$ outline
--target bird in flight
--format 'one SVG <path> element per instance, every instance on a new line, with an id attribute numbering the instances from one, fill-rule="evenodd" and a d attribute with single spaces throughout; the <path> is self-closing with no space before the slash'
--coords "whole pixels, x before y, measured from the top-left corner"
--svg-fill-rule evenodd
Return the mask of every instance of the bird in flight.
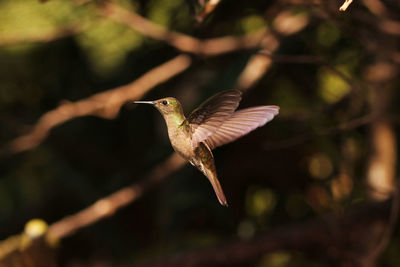
<path id="1" fill-rule="evenodd" d="M 169 137 L 172 147 L 177 153 L 196 167 L 208 178 L 221 205 L 228 206 L 226 198 L 217 176 L 212 150 L 217 147 L 231 142 L 272 120 L 279 112 L 279 107 L 271 105 L 263 106 L 259 106 L 236 110 L 240 102 L 242 93 L 238 90 L 227 90 L 219 93 L 206 100 L 186 118 L 183 112 L 182 107 L 179 101 L 172 97 L 168 97 L 153 101 L 135 101 L 132 103 L 143 104 L 150 104 L 156 107 L 160 112 L 166 122 Z"/>

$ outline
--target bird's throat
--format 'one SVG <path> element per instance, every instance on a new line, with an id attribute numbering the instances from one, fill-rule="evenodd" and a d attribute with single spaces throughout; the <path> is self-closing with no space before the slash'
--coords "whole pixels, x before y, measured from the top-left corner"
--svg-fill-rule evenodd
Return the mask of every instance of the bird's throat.
<path id="1" fill-rule="evenodd" d="M 163 114 L 167 125 L 168 129 L 176 128 L 180 127 L 183 123 L 185 119 L 185 117 L 183 113 L 172 113 L 168 114 Z"/>
<path id="2" fill-rule="evenodd" d="M 164 117 L 167 125 L 169 138 L 172 146 L 176 152 L 177 152 L 183 157 L 188 160 L 195 154 L 192 147 L 190 126 L 185 120 L 185 116 L 182 114 L 171 114 Z"/>

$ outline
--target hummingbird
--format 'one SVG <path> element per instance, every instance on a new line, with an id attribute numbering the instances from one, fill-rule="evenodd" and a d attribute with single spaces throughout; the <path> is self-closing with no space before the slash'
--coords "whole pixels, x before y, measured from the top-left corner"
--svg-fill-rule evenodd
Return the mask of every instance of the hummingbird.
<path id="1" fill-rule="evenodd" d="M 202 172 L 206 176 L 210 182 L 221 205 L 228 206 L 224 192 L 218 179 L 212 151 L 215 148 L 233 141 L 255 129 L 264 125 L 275 117 L 279 112 L 279 107 L 273 105 L 259 106 L 247 108 L 236 111 L 243 94 L 238 90 L 225 90 L 211 97 L 204 102 L 186 118 L 183 111 L 182 106 L 176 98 L 168 97 L 152 101 L 133 101 L 133 103 L 140 104 L 149 104 L 154 106 L 162 114 L 167 126 L 170 142 L 174 150 L 181 156 Z"/>

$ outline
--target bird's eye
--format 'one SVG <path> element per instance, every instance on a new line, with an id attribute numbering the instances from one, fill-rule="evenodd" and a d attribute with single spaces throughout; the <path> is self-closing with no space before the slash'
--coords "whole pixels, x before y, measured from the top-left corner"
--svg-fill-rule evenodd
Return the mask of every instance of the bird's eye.
<path id="1" fill-rule="evenodd" d="M 164 106 L 168 104 L 168 101 L 164 100 L 163 99 L 162 103 Z"/>

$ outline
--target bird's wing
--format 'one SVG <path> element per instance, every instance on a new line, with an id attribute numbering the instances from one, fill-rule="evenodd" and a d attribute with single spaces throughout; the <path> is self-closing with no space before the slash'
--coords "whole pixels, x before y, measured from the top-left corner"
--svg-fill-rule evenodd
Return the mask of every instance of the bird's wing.
<path id="1" fill-rule="evenodd" d="M 207 100 L 191 113 L 187 119 L 187 122 L 191 125 L 192 135 L 192 142 L 193 148 L 197 147 L 199 143 L 205 140 L 214 133 L 223 122 L 232 115 L 238 106 L 241 99 L 241 92 L 237 90 L 228 90 L 215 95 Z"/>
<path id="2" fill-rule="evenodd" d="M 225 144 L 233 141 L 255 129 L 264 125 L 268 122 L 272 120 L 279 112 L 279 106 L 258 106 L 240 110 L 235 112 L 220 125 L 217 130 L 212 133 L 205 141 L 210 148 L 211 149 Z"/>

